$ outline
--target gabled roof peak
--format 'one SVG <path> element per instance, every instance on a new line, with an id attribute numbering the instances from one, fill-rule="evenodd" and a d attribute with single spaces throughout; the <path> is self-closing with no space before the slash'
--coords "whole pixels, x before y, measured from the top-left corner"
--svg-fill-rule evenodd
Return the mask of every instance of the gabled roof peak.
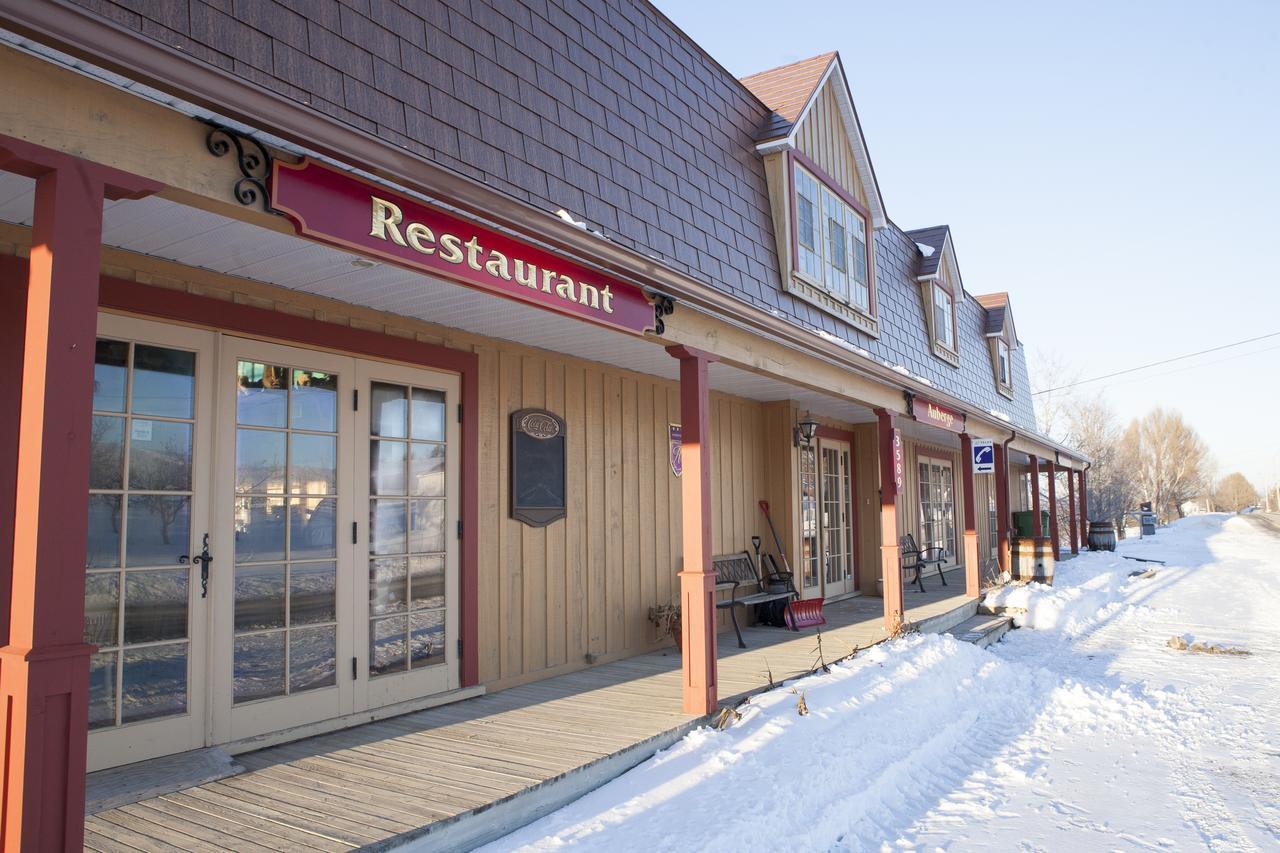
<path id="1" fill-rule="evenodd" d="M 770 137 L 785 135 L 799 118 L 819 87 L 837 54 L 833 51 L 743 77 L 740 82 L 774 112 L 779 121 L 775 120 L 765 129 Z"/>
<path id="2" fill-rule="evenodd" d="M 904 232 L 908 238 L 915 242 L 918 250 L 922 256 L 918 276 L 923 277 L 936 275 L 940 267 L 949 235 L 949 226 L 944 224 L 925 228 L 908 230 Z M 927 252 L 919 247 L 928 247 L 933 251 Z"/>

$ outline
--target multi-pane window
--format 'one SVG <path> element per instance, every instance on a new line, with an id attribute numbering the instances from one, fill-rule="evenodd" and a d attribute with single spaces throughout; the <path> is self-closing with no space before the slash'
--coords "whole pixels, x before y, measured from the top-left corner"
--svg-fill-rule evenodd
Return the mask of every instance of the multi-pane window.
<path id="1" fill-rule="evenodd" d="M 949 349 L 955 349 L 955 338 L 953 304 L 951 294 L 936 282 L 933 286 L 933 315 L 934 337 L 936 341 Z"/>
<path id="2" fill-rule="evenodd" d="M 870 288 L 866 225 L 864 218 L 805 169 L 796 166 L 795 173 L 798 257 L 796 270 L 821 285 L 836 298 L 866 311 L 870 310 Z"/>
<path id="3" fill-rule="evenodd" d="M 922 548 L 941 548 L 950 561 L 956 554 L 956 533 L 954 499 L 954 482 L 952 464 L 947 461 L 922 457 L 918 461 L 920 500 L 920 530 L 921 538 L 919 544 Z"/>
<path id="4" fill-rule="evenodd" d="M 89 728 L 101 728 L 186 713 L 188 704 L 190 571 L 181 561 L 190 554 L 196 356 L 193 352 L 124 341 L 97 340 L 94 379 L 85 593 L 85 642 L 99 646 L 90 663 Z"/>
<path id="5" fill-rule="evenodd" d="M 988 512 L 990 555 L 994 559 L 998 556 L 999 540 L 999 521 L 996 497 L 993 495 L 988 495 Z M 993 484 L 990 490 L 994 491 L 995 487 Z"/>
<path id="6" fill-rule="evenodd" d="M 369 671 L 372 677 L 445 663 L 446 459 L 445 393 L 440 390 L 374 381 L 371 392 L 370 420 Z"/>
<path id="7" fill-rule="evenodd" d="M 997 340 L 997 354 L 1000 384 L 1007 387 L 1011 387 L 1010 354 L 1010 350 L 1008 344 L 1002 340 Z"/>
<path id="8" fill-rule="evenodd" d="M 803 589 L 818 587 L 820 566 L 821 550 L 819 542 L 819 512 L 817 458 L 816 447 L 805 447 L 800 449 L 799 460 L 801 550 L 800 557 Z"/>
<path id="9" fill-rule="evenodd" d="M 338 493 L 337 410 L 338 376 L 330 373 L 241 360 L 237 364 L 236 419 L 234 593 L 234 702 L 240 703 L 336 685 L 337 497 Z"/>

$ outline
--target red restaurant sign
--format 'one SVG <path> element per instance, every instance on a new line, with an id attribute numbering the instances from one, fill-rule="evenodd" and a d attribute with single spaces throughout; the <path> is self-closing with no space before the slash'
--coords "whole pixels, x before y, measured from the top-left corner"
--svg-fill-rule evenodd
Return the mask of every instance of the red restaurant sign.
<path id="1" fill-rule="evenodd" d="M 965 415 L 938 404 L 919 397 L 913 397 L 912 402 L 912 415 L 915 420 L 946 430 L 958 433 L 964 432 L 965 426 Z"/>
<path id="2" fill-rule="evenodd" d="M 395 194 L 368 181 L 306 158 L 296 165 L 275 161 L 271 179 L 271 204 L 291 221 L 299 234 L 344 249 L 438 276 L 570 316 L 638 335 L 654 328 L 654 308 L 643 290 L 537 247 L 474 224 L 415 199 Z"/>

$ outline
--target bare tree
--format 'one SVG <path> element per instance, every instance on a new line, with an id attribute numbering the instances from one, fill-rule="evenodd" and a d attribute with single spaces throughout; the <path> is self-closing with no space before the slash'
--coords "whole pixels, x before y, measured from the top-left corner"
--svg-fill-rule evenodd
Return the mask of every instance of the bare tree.
<path id="1" fill-rule="evenodd" d="M 1196 431 L 1186 423 L 1179 413 L 1161 408 L 1156 408 L 1140 419 L 1133 421 L 1125 431 L 1120 450 L 1124 465 L 1131 466 L 1141 497 L 1152 502 L 1156 511 L 1164 518 L 1182 517 L 1182 503 L 1206 491 L 1211 475 L 1211 461 L 1207 447 Z"/>
<path id="2" fill-rule="evenodd" d="M 1033 349 L 1030 353 L 1031 361 L 1032 391 L 1038 429 L 1043 434 L 1060 441 L 1065 438 L 1069 430 L 1070 412 L 1076 404 L 1076 394 L 1074 389 L 1069 387 L 1080 379 L 1080 371 L 1074 367 L 1058 352 Z"/>
<path id="3" fill-rule="evenodd" d="M 1213 491 L 1213 503 L 1218 511 L 1237 512 L 1245 507 L 1256 505 L 1259 501 L 1259 493 L 1243 474 L 1239 472 L 1234 472 L 1222 478 L 1217 484 Z"/>
<path id="4" fill-rule="evenodd" d="M 1075 396 L 1066 411 L 1066 443 L 1088 456 L 1091 461 L 1087 476 L 1088 492 L 1088 512 L 1091 519 L 1112 521 L 1120 531 L 1124 528 L 1124 513 L 1137 503 L 1137 493 L 1132 460 L 1120 450 L 1122 433 L 1117 416 L 1104 396 L 1099 394 L 1087 397 Z"/>

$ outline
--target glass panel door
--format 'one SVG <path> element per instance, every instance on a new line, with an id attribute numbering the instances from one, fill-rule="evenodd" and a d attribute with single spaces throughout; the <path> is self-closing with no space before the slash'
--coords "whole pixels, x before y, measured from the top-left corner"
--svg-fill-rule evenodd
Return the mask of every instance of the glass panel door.
<path id="1" fill-rule="evenodd" d="M 457 411 L 460 385 L 456 376 L 362 361 L 357 367 L 361 397 L 370 402 L 356 417 L 363 450 L 357 457 L 361 467 L 357 480 L 365 489 L 367 532 L 358 545 L 359 562 L 366 567 L 364 586 L 355 593 L 367 603 L 360 638 L 364 643 L 363 665 L 369 679 L 364 694 L 357 701 L 370 708 L 419 697 L 458 686 L 457 652 L 459 473 L 460 444 Z"/>
<path id="2" fill-rule="evenodd" d="M 822 438 L 819 445 L 821 459 L 820 492 L 824 577 L 824 595 L 828 598 L 855 591 L 853 580 L 851 481 L 850 449 L 848 443 Z"/>
<path id="3" fill-rule="evenodd" d="M 227 337 L 220 365 L 222 387 L 218 466 L 220 526 L 226 533 L 229 569 L 219 586 L 217 637 L 220 704 L 215 713 L 216 738 L 223 742 L 342 715 L 351 712 L 354 676 L 350 662 L 354 621 L 348 589 L 354 562 L 352 536 L 341 537 L 340 530 L 351 526 L 353 385 L 354 361 L 345 357 Z"/>
<path id="4" fill-rule="evenodd" d="M 918 459 L 920 514 L 920 538 L 918 543 L 921 548 L 941 548 L 945 552 L 948 566 L 956 562 L 956 535 L 954 481 L 952 464 L 948 461 L 921 456 Z"/>
<path id="5" fill-rule="evenodd" d="M 91 770 L 194 748 L 204 744 L 205 610 L 208 601 L 193 561 L 209 528 L 205 495 L 210 436 L 209 364 L 214 337 L 209 333 L 105 314 L 100 316 L 95 359 L 85 591 L 85 641 L 99 647 L 90 662 L 89 765 Z"/>

